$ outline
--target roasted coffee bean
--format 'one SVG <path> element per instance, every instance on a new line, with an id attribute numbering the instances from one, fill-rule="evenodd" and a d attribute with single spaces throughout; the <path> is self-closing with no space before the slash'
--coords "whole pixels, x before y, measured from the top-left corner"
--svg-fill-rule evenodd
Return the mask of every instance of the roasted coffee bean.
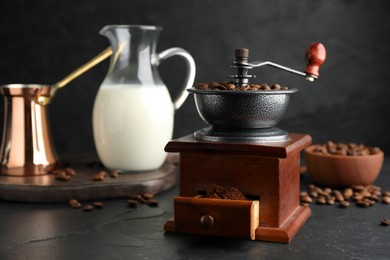
<path id="1" fill-rule="evenodd" d="M 198 83 L 195 88 L 200 89 L 207 89 L 209 85 L 206 83 Z"/>
<path id="2" fill-rule="evenodd" d="M 323 195 L 321 196 L 329 197 L 330 195 L 330 193 L 324 190 L 322 190 L 318 192 L 318 195 Z"/>
<path id="3" fill-rule="evenodd" d="M 327 197 L 329 198 L 326 198 L 326 204 L 331 205 L 333 205 L 335 203 L 335 199 L 331 197 Z"/>
<path id="4" fill-rule="evenodd" d="M 326 197 L 325 197 L 321 195 L 317 197 L 316 202 L 317 204 L 321 205 L 325 205 L 326 203 Z"/>
<path id="5" fill-rule="evenodd" d="M 129 207 L 136 207 L 138 203 L 138 201 L 137 200 L 130 199 L 126 201 L 128 202 L 127 203 Z"/>
<path id="6" fill-rule="evenodd" d="M 382 196 L 386 197 L 390 197 L 390 191 L 383 191 L 382 194 Z"/>
<path id="7" fill-rule="evenodd" d="M 83 207 L 83 211 L 92 211 L 94 209 L 93 205 L 86 205 Z"/>
<path id="8" fill-rule="evenodd" d="M 140 195 L 134 195 L 130 198 L 133 200 L 135 200 L 140 203 L 145 203 L 145 199 Z"/>
<path id="9" fill-rule="evenodd" d="M 81 203 L 79 203 L 76 199 L 72 199 L 68 201 L 68 205 L 72 208 L 79 208 L 81 207 Z"/>
<path id="10" fill-rule="evenodd" d="M 340 202 L 344 201 L 344 198 L 342 194 L 340 194 L 342 193 L 338 191 L 334 191 L 335 200 L 339 202 Z"/>
<path id="11" fill-rule="evenodd" d="M 159 203 L 158 201 L 153 199 L 150 199 L 146 201 L 146 204 L 152 207 L 156 207 L 160 204 Z"/>
<path id="12" fill-rule="evenodd" d="M 390 219 L 383 219 L 380 221 L 380 225 L 385 226 L 389 226 L 390 224 Z"/>
<path id="13" fill-rule="evenodd" d="M 373 194 L 368 198 L 371 200 L 376 202 L 380 201 L 380 197 L 375 194 Z"/>
<path id="14" fill-rule="evenodd" d="M 106 172 L 102 170 L 100 171 L 96 174 L 95 173 L 95 177 L 94 175 L 92 179 L 94 181 L 103 181 L 106 175 Z"/>
<path id="15" fill-rule="evenodd" d="M 303 206 L 309 206 L 309 203 L 301 202 L 300 205 Z"/>
<path id="16" fill-rule="evenodd" d="M 67 175 L 64 170 L 56 170 L 53 172 L 56 180 L 67 181 L 71 179 L 71 176 Z"/>
<path id="17" fill-rule="evenodd" d="M 235 90 L 236 88 L 236 86 L 235 85 L 230 83 L 231 84 L 227 84 L 226 87 L 228 90 Z"/>
<path id="18" fill-rule="evenodd" d="M 300 173 L 303 174 L 307 172 L 307 166 L 305 165 L 301 165 L 300 168 Z"/>
<path id="19" fill-rule="evenodd" d="M 346 188 L 343 193 L 344 198 L 347 200 L 353 195 L 353 191 L 352 188 Z"/>
<path id="20" fill-rule="evenodd" d="M 386 196 L 382 198 L 382 203 L 386 204 L 390 204 L 390 196 Z"/>
<path id="21" fill-rule="evenodd" d="M 372 205 L 367 201 L 363 200 L 360 201 L 358 201 L 357 200 L 356 205 L 360 207 L 366 208 Z"/>
<path id="22" fill-rule="evenodd" d="M 301 197 L 301 201 L 305 203 L 312 203 L 313 202 L 312 198 L 308 195 L 306 194 L 302 196 Z"/>
<path id="23" fill-rule="evenodd" d="M 361 191 L 365 190 L 365 187 L 362 185 L 352 185 L 352 187 L 351 188 L 355 191 L 361 192 Z"/>
<path id="24" fill-rule="evenodd" d="M 64 173 L 65 171 L 66 175 L 73 177 L 76 175 L 76 171 L 72 168 L 71 167 L 68 167 L 64 168 Z"/>
<path id="25" fill-rule="evenodd" d="M 381 149 L 378 147 L 371 147 L 373 148 L 369 148 L 370 153 L 372 154 L 376 154 L 381 153 Z"/>
<path id="26" fill-rule="evenodd" d="M 141 196 L 146 200 L 149 200 L 154 198 L 154 194 L 150 193 L 146 193 Z"/>
<path id="27" fill-rule="evenodd" d="M 310 191 L 309 194 L 309 196 L 313 198 L 317 198 L 318 197 L 318 193 L 315 191 Z"/>
<path id="28" fill-rule="evenodd" d="M 102 209 L 104 205 L 102 202 L 93 202 L 93 207 L 97 209 Z"/>
<path id="29" fill-rule="evenodd" d="M 339 207 L 344 208 L 348 208 L 350 206 L 350 202 L 348 201 L 342 201 L 339 203 Z"/>
<path id="30" fill-rule="evenodd" d="M 363 195 L 357 194 L 352 196 L 352 200 L 358 202 L 356 201 L 361 201 L 365 198 L 362 196 Z"/>
<path id="31" fill-rule="evenodd" d="M 109 174 L 111 178 L 117 178 L 119 176 L 119 172 L 116 170 L 111 170 Z"/>
<path id="32" fill-rule="evenodd" d="M 282 87 L 278 84 L 273 84 L 271 88 L 271 89 L 276 90 L 280 90 L 281 88 Z"/>

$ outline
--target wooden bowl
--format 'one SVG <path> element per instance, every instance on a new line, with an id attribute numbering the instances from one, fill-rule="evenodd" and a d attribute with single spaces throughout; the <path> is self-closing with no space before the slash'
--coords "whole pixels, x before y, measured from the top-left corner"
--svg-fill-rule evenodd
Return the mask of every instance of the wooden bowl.
<path id="1" fill-rule="evenodd" d="M 350 156 L 346 155 L 339 155 L 325 154 L 312 151 L 318 146 L 312 145 L 304 150 L 304 155 L 307 168 L 310 176 L 316 184 L 323 186 L 334 187 L 342 187 L 356 185 L 368 185 L 373 183 L 378 176 L 382 167 L 384 156 L 383 152 L 381 151 L 375 154 Z"/>

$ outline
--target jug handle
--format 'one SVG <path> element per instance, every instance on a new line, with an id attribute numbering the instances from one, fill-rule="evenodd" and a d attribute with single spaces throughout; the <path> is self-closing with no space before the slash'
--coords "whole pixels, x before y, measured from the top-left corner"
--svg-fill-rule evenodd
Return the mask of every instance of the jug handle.
<path id="1" fill-rule="evenodd" d="M 190 54 L 185 50 L 181 48 L 175 47 L 174 47 L 161 52 L 157 55 L 157 65 L 162 61 L 173 56 L 177 55 L 182 57 L 185 59 L 187 67 L 187 72 L 184 86 L 182 90 L 177 96 L 173 102 L 174 108 L 176 110 L 180 108 L 188 96 L 189 94 L 187 90 L 187 89 L 192 87 L 195 79 L 196 69 L 195 61 L 194 60 Z"/>

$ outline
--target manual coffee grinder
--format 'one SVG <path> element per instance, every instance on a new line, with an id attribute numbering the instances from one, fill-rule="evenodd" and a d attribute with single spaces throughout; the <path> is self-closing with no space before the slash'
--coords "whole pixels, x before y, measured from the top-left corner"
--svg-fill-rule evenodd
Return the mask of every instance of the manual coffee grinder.
<path id="1" fill-rule="evenodd" d="M 179 196 L 174 197 L 174 217 L 167 222 L 164 227 L 165 231 L 212 236 L 218 236 L 287 243 L 291 240 L 311 215 L 311 208 L 299 204 L 300 184 L 300 152 L 311 144 L 311 138 L 308 134 L 288 133 L 275 127 L 286 111 L 290 94 L 297 92 L 296 89 L 245 90 L 246 86 L 251 87 L 248 79 L 256 77 L 247 73 L 253 68 L 268 65 L 302 76 L 311 81 L 318 78 L 320 67 L 326 59 L 326 51 L 322 44 L 314 43 L 307 50 L 305 55 L 307 66 L 304 73 L 268 61 L 262 62 L 248 62 L 249 50 L 238 48 L 232 66 L 237 69 L 237 74 L 228 77 L 233 78 L 230 83 L 236 86 L 235 90 L 226 89 L 226 85 L 216 86 L 216 89 L 203 89 L 193 88 L 188 91 L 194 94 L 197 109 L 201 117 L 209 126 L 194 133 L 171 141 L 165 147 L 166 152 L 178 152 L 180 160 L 180 179 Z M 245 193 L 247 200 L 235 200 L 204 198 L 200 197 L 211 185 L 232 186 Z"/>

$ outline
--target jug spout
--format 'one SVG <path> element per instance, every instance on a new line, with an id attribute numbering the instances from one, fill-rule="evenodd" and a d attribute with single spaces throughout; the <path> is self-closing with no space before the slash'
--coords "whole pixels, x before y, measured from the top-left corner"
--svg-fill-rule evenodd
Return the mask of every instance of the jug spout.
<path id="1" fill-rule="evenodd" d="M 0 86 L 0 92 L 4 97 L 4 119 L 2 143 L 0 150 L 0 161 L 1 163 L 0 174 L 16 176 L 34 176 L 48 174 L 54 167 L 57 161 L 57 157 L 52 143 L 49 126 L 47 108 L 36 103 L 37 96 L 50 94 L 50 86 L 46 85 L 39 85 L 11 84 Z"/>

